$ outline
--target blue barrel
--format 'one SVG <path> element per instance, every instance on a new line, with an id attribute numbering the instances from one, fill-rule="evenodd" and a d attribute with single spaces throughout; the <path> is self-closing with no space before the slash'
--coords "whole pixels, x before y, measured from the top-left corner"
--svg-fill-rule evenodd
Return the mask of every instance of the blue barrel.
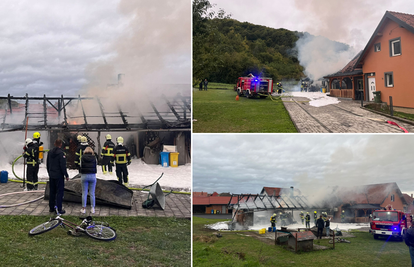
<path id="1" fill-rule="evenodd" d="M 273 227 L 272 229 L 272 227 L 268 227 L 268 232 L 272 232 Z"/>
<path id="2" fill-rule="evenodd" d="M 273 227 L 273 232 L 276 232 L 276 227 Z"/>
<path id="3" fill-rule="evenodd" d="M 169 153 L 171 152 L 160 152 L 160 164 L 164 167 L 169 167 Z"/>
<path id="4" fill-rule="evenodd" d="M 211 214 L 214 214 L 214 210 L 211 210 Z"/>
<path id="5" fill-rule="evenodd" d="M 0 183 L 7 183 L 8 181 L 8 172 L 4 170 L 0 172 Z"/>

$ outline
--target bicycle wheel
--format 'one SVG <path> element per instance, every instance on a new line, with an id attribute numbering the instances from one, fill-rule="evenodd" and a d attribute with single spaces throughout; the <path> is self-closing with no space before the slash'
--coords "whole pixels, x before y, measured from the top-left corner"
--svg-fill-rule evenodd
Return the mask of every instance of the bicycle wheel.
<path id="1" fill-rule="evenodd" d="M 29 231 L 29 235 L 36 235 L 44 233 L 51 230 L 55 228 L 61 224 L 61 220 L 55 219 L 53 219 L 49 221 L 35 227 Z"/>
<path id="2" fill-rule="evenodd" d="M 95 239 L 106 241 L 110 241 L 115 239 L 116 237 L 116 231 L 111 228 L 106 226 L 98 225 L 89 225 L 85 230 L 86 234 L 91 237 Z"/>

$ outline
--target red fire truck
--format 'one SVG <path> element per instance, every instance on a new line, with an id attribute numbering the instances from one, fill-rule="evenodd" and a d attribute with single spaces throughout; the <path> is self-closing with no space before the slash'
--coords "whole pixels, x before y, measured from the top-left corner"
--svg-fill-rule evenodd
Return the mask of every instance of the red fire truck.
<path id="1" fill-rule="evenodd" d="M 256 96 L 265 97 L 273 93 L 273 83 L 272 78 L 260 77 L 256 77 L 251 74 L 250 74 L 246 77 L 239 77 L 235 89 L 237 92 L 239 96 L 246 96 L 247 98 L 251 98 Z"/>
<path id="2" fill-rule="evenodd" d="M 378 239 L 378 237 L 383 236 L 393 236 L 402 239 L 403 235 L 408 227 L 406 215 L 404 212 L 396 210 L 376 210 L 371 214 L 370 231 L 374 235 L 374 239 Z"/>

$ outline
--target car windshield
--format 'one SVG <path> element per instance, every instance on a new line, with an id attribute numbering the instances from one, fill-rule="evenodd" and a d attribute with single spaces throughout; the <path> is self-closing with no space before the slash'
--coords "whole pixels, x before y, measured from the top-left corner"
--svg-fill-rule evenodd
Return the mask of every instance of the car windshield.
<path id="1" fill-rule="evenodd" d="M 398 222 L 398 213 L 396 212 L 388 211 L 386 212 L 373 212 L 373 221 L 385 221 Z"/>

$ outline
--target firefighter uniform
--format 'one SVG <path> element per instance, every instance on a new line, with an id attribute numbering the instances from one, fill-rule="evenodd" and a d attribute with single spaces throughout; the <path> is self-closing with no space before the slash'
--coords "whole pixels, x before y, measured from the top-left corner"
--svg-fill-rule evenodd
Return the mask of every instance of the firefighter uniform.
<path id="1" fill-rule="evenodd" d="M 81 142 L 79 146 L 77 148 L 75 155 L 75 164 L 79 171 L 80 171 L 80 167 L 81 161 L 82 156 L 85 150 L 88 145 L 86 136 L 82 136 L 81 138 Z"/>
<path id="2" fill-rule="evenodd" d="M 345 221 L 345 212 L 346 211 L 342 210 L 341 217 L 341 222 L 344 223 Z"/>
<path id="3" fill-rule="evenodd" d="M 317 211 L 314 211 L 314 222 L 316 227 L 316 222 L 318 218 L 317 217 Z"/>
<path id="4" fill-rule="evenodd" d="M 307 214 L 305 217 L 306 224 L 306 228 L 310 228 L 310 220 L 311 218 L 308 211 Z"/>
<path id="5" fill-rule="evenodd" d="M 36 152 L 35 150 L 36 155 L 35 155 L 38 161 L 38 165 L 37 163 L 33 170 L 34 174 L 34 175 L 36 182 L 38 181 L 38 175 L 40 163 L 41 163 L 39 159 L 40 147 L 41 146 L 43 145 L 43 142 L 40 141 L 40 138 L 41 136 L 39 132 L 35 132 L 33 135 L 33 143 L 36 147 Z M 37 184 L 35 186 L 35 190 L 37 190 Z M 42 155 L 43 157 L 43 153 L 42 151 Z"/>
<path id="6" fill-rule="evenodd" d="M 26 159 L 27 169 L 26 171 L 27 181 L 31 183 L 27 183 L 27 188 L 29 191 L 32 190 L 37 190 L 38 186 L 37 184 L 38 180 L 39 163 L 38 154 L 39 156 L 38 147 L 29 137 L 27 140 L 26 138 L 26 147 L 23 156 Z"/>
<path id="7" fill-rule="evenodd" d="M 271 226 L 274 227 L 276 226 L 277 219 L 276 218 L 277 216 L 275 212 L 270 218 Z"/>
<path id="8" fill-rule="evenodd" d="M 130 154 L 128 150 L 124 145 L 123 147 L 123 138 L 118 136 L 117 141 L 118 145 L 114 148 L 113 154 L 113 158 L 115 162 L 116 166 L 116 173 L 118 180 L 120 184 L 125 183 L 126 186 L 128 186 L 128 172 L 127 165 L 131 164 L 131 159 Z"/>
<path id="9" fill-rule="evenodd" d="M 300 216 L 302 224 L 303 226 L 304 222 L 304 215 L 303 211 L 301 211 Z"/>
<path id="10" fill-rule="evenodd" d="M 108 134 L 106 137 L 107 138 L 106 142 L 105 142 L 101 152 L 102 160 L 102 168 L 103 174 L 106 174 L 108 171 L 111 175 L 112 173 L 112 169 L 114 157 L 113 150 L 114 152 L 115 145 L 111 140 L 111 135 Z"/>
<path id="11" fill-rule="evenodd" d="M 327 219 L 327 212 L 322 212 L 322 217 L 325 222 Z"/>

